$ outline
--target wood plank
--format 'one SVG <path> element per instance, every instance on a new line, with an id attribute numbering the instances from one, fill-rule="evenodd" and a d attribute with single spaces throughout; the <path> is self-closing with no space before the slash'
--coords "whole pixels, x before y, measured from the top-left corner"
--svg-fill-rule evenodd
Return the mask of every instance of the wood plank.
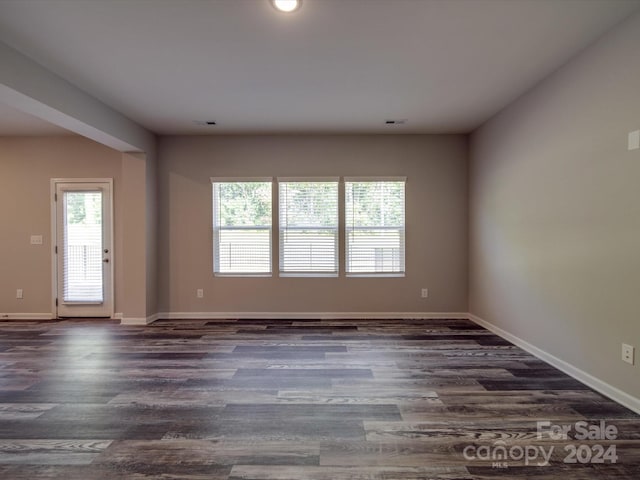
<path id="1" fill-rule="evenodd" d="M 468 320 L 309 320 L 222 319 L 218 320 L 160 321 L 146 327 L 124 326 L 98 320 L 0 324 L 0 477 L 13 480 L 58 479 L 320 480 L 465 480 L 501 477 L 539 479 L 640 478 L 640 417 Z M 510 461 L 506 468 L 492 468 L 491 461 L 465 458 L 463 451 L 468 445 L 492 447 L 497 441 L 509 446 L 554 445 L 551 465 L 541 468 Z M 552 439 L 548 432 L 538 438 L 537 421 L 545 421 L 571 428 L 578 420 L 596 425 L 601 419 L 617 428 L 617 439 L 578 441 L 572 431 L 565 440 Z M 564 465 L 563 450 L 568 444 L 616 446 L 620 458 L 617 464 Z"/>

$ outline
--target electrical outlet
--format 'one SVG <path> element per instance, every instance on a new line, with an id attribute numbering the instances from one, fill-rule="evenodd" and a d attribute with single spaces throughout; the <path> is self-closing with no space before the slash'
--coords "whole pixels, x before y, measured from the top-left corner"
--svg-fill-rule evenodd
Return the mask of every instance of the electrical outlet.
<path id="1" fill-rule="evenodd" d="M 202 298 L 204 297 L 204 293 L 203 289 L 197 289 L 197 298 Z"/>
<path id="2" fill-rule="evenodd" d="M 16 292 L 16 298 L 19 299 L 23 299 L 23 289 L 17 289 Z"/>
<path id="3" fill-rule="evenodd" d="M 622 344 L 622 360 L 627 363 L 633 365 L 634 365 L 634 354 L 635 349 L 632 345 Z"/>
<path id="4" fill-rule="evenodd" d="M 421 298 L 428 298 L 428 288 L 422 288 L 421 291 Z"/>

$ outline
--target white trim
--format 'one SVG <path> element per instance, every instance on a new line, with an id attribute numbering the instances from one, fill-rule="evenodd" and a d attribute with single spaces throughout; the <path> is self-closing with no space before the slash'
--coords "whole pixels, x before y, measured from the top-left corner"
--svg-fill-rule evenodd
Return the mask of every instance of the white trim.
<path id="1" fill-rule="evenodd" d="M 157 314 L 158 318 L 167 320 L 182 319 L 188 320 L 195 319 L 307 319 L 390 319 L 394 320 L 409 319 L 468 319 L 468 313 L 464 312 L 162 312 Z"/>
<path id="2" fill-rule="evenodd" d="M 260 273 L 222 273 L 214 271 L 214 277 L 220 277 L 225 278 L 223 277 L 250 278 L 260 278 L 271 277 L 274 275 L 270 272 Z"/>
<path id="3" fill-rule="evenodd" d="M 335 278 L 339 277 L 339 273 L 337 271 L 329 272 L 320 271 L 316 272 L 300 271 L 289 272 L 289 271 L 284 272 L 280 271 L 278 276 L 282 278 L 298 277 L 299 278 Z"/>
<path id="4" fill-rule="evenodd" d="M 56 185 L 59 179 L 53 178 L 50 181 L 50 223 L 51 233 L 50 244 L 52 268 L 51 269 L 51 315 L 53 318 L 57 318 L 57 306 L 56 302 L 57 296 L 57 257 L 56 253 L 57 241 L 57 217 L 56 190 Z"/>
<path id="5" fill-rule="evenodd" d="M 358 177 L 348 176 L 343 178 L 344 182 L 374 182 L 378 181 L 399 182 L 407 182 L 407 176 L 362 176 Z"/>
<path id="6" fill-rule="evenodd" d="M 123 316 L 123 313 L 121 312 L 115 312 L 111 319 L 122 320 Z"/>
<path id="7" fill-rule="evenodd" d="M 230 183 L 243 182 L 252 183 L 257 182 L 255 183 L 262 182 L 273 182 L 273 177 L 210 177 L 211 183 Z"/>
<path id="8" fill-rule="evenodd" d="M 269 277 L 272 275 L 273 261 L 273 180 L 264 181 L 256 180 L 256 183 L 267 183 L 271 194 L 271 204 L 269 205 L 272 211 L 270 225 L 264 225 L 221 226 L 220 222 L 220 203 L 221 205 L 220 186 L 221 183 L 234 183 L 232 182 L 219 182 L 212 176 L 211 206 L 212 236 L 211 253 L 212 251 L 212 268 L 214 276 L 254 276 Z M 265 231 L 268 235 L 268 248 L 269 262 L 268 260 L 269 271 L 244 272 L 234 271 L 221 271 L 220 260 L 221 256 L 220 249 L 220 240 L 222 231 L 233 231 L 235 230 L 256 230 L 260 232 Z"/>
<path id="9" fill-rule="evenodd" d="M 120 321 L 120 325 L 136 325 L 143 326 L 148 325 L 152 323 L 160 318 L 158 313 L 145 317 L 122 317 Z"/>
<path id="10" fill-rule="evenodd" d="M 120 321 L 121 326 L 122 325 L 137 325 L 142 326 L 147 325 L 147 322 L 145 317 L 123 317 Z"/>
<path id="11" fill-rule="evenodd" d="M 312 183 L 316 182 L 321 183 L 340 183 L 340 176 L 316 176 L 318 177 L 310 176 L 303 176 L 301 177 L 277 177 L 277 183 Z"/>
<path id="12" fill-rule="evenodd" d="M 5 320 L 54 320 L 55 316 L 50 313 L 0 313 L 0 321 Z"/>
<path id="13" fill-rule="evenodd" d="M 468 318 L 474 322 L 486 328 L 495 334 L 509 341 L 519 347 L 597 391 L 615 401 L 639 414 L 640 414 L 640 399 L 629 394 L 553 355 L 512 334 L 473 314 L 469 313 Z"/>
<path id="14" fill-rule="evenodd" d="M 340 256 L 341 246 L 340 242 L 341 222 L 341 210 L 340 206 L 341 190 L 339 177 L 318 177 L 314 178 L 296 177 L 278 177 L 277 196 L 278 214 L 277 218 L 278 232 L 278 269 L 280 277 L 290 276 L 311 277 L 338 277 L 340 270 Z M 301 226 L 288 224 L 288 212 L 286 207 L 288 203 L 288 183 L 324 183 L 335 184 L 336 188 L 335 195 L 335 225 L 307 225 Z M 285 248 L 287 232 L 296 230 L 321 231 L 331 231 L 334 243 L 333 268 L 329 270 L 312 271 L 307 269 L 300 270 L 301 265 L 292 265 L 289 271 L 285 262 Z"/>
<path id="15" fill-rule="evenodd" d="M 108 177 L 94 178 L 85 178 L 65 177 L 63 178 L 51 178 L 51 183 L 100 183 L 113 182 L 113 178 Z"/>
<path id="16" fill-rule="evenodd" d="M 355 273 L 347 272 L 345 276 L 348 278 L 401 278 L 406 276 L 405 272 L 383 272 L 375 273 L 377 272 Z"/>
<path id="17" fill-rule="evenodd" d="M 110 298 L 108 304 L 109 310 L 111 313 L 111 318 L 116 318 L 114 313 L 115 309 L 115 251 L 114 247 L 116 243 L 114 234 L 115 230 L 114 205 L 115 205 L 114 194 L 114 183 L 113 178 L 106 177 L 102 178 L 50 178 L 50 205 L 51 237 L 50 241 L 51 251 L 52 267 L 51 272 L 52 276 L 51 281 L 51 318 L 58 318 L 58 307 L 56 303 L 56 299 L 58 295 L 58 260 L 56 252 L 56 248 L 58 239 L 57 234 L 57 204 L 56 199 L 57 189 L 57 185 L 61 183 L 100 183 L 109 185 L 109 204 L 107 207 L 109 211 L 109 215 L 110 243 L 108 247 L 110 252 Z"/>
<path id="18" fill-rule="evenodd" d="M 343 201 L 344 240 L 345 245 L 344 252 L 344 269 L 347 277 L 366 276 L 373 276 L 379 274 L 397 274 L 402 277 L 406 274 L 406 213 L 407 209 L 406 198 L 406 177 L 395 177 L 397 181 L 402 183 L 402 224 L 391 226 L 364 226 L 359 223 L 353 214 L 349 217 L 348 212 L 352 210 L 356 202 L 359 197 L 353 193 L 352 188 L 347 185 L 358 183 L 364 179 L 373 183 L 382 183 L 394 177 L 388 177 L 384 180 L 376 179 L 376 177 L 346 177 L 343 187 L 344 193 Z M 359 231 L 369 232 L 381 230 L 387 232 L 397 231 L 400 245 L 398 259 L 398 264 L 396 270 L 392 271 L 387 270 L 377 271 L 355 271 L 352 262 L 352 244 L 356 246 L 359 242 L 356 239 L 359 235 L 353 236 Z M 351 191 L 351 203 L 348 202 L 348 191 Z M 379 200 L 385 200 L 386 195 L 382 195 Z M 370 237 L 367 234 L 365 238 Z"/>

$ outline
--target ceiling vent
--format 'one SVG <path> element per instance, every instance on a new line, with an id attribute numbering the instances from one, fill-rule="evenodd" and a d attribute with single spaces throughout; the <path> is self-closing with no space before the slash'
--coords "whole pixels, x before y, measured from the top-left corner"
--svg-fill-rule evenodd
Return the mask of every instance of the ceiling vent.
<path id="1" fill-rule="evenodd" d="M 195 125 L 204 126 L 215 126 L 217 122 L 213 121 L 206 121 L 196 120 L 193 122 Z"/>
<path id="2" fill-rule="evenodd" d="M 383 122 L 387 125 L 402 125 L 406 123 L 407 121 L 407 119 L 388 119 Z"/>

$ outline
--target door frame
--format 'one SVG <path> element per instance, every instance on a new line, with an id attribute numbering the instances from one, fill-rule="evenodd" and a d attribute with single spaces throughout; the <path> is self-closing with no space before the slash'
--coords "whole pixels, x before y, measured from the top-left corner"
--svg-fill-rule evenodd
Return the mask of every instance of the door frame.
<path id="1" fill-rule="evenodd" d="M 110 192 L 107 208 L 109 212 L 109 221 L 106 226 L 110 229 L 110 233 L 109 237 L 110 245 L 104 246 L 111 252 L 108 267 L 110 269 L 109 276 L 109 286 L 111 293 L 105 303 L 109 314 L 109 318 L 114 318 L 115 298 L 115 290 L 114 263 L 115 256 L 113 247 L 115 243 L 114 238 L 114 201 L 113 178 L 50 178 L 50 185 L 51 245 L 52 276 L 51 279 L 51 306 L 52 318 L 58 319 L 58 259 L 56 250 L 57 246 L 58 233 L 57 228 L 57 206 L 56 197 L 57 185 L 61 183 L 99 183 L 108 184 Z"/>

